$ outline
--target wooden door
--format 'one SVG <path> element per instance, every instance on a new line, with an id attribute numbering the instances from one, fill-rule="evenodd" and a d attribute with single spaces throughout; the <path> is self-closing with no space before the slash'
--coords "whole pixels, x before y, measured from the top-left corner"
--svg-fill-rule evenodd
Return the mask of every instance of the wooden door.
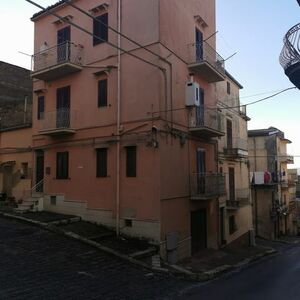
<path id="1" fill-rule="evenodd" d="M 196 253 L 203 249 L 207 248 L 207 214 L 206 209 L 202 209 L 195 211 L 191 212 L 191 238 L 192 254 Z"/>

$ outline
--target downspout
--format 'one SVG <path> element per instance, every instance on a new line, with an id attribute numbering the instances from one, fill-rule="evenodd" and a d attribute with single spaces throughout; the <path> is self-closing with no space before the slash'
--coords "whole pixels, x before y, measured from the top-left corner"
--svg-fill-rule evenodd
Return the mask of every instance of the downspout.
<path id="1" fill-rule="evenodd" d="M 120 136 L 121 132 L 120 130 L 121 114 L 120 109 L 121 111 L 121 49 L 120 51 L 121 45 L 121 37 L 119 33 L 118 36 L 118 54 L 117 63 L 118 67 L 117 92 L 117 135 L 118 139 L 117 143 L 117 147 L 116 170 L 116 235 L 119 236 L 120 232 L 120 157 L 121 153 L 120 148 Z M 118 0 L 118 32 L 122 33 L 121 32 L 121 0 Z"/>

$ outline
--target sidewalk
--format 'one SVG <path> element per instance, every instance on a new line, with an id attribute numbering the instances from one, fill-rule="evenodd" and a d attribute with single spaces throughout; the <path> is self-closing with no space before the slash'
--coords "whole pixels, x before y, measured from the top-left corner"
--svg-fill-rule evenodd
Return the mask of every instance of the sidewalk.
<path id="1" fill-rule="evenodd" d="M 183 278 L 199 281 L 205 281 L 213 279 L 228 271 L 245 266 L 265 256 L 277 253 L 273 248 L 266 246 L 267 242 L 262 242 L 258 245 L 254 247 L 236 247 L 228 246 L 220 250 L 215 250 L 207 249 L 190 258 L 184 260 L 176 265 L 172 265 L 162 262 L 163 267 L 162 269 L 158 253 L 158 248 L 145 241 L 134 238 L 124 237 L 116 237 L 115 232 L 105 227 L 81 220 L 79 217 L 48 212 L 33 212 L 20 214 L 9 210 L 9 212 L 0 210 L 0 216 L 11 218 L 38 226 L 50 231 L 58 233 L 90 245 L 98 249 L 111 254 L 135 264 L 153 271 L 163 272 L 179 276 Z M 273 241 L 272 243 L 278 243 Z"/>
<path id="2" fill-rule="evenodd" d="M 175 268 L 178 267 L 183 269 L 189 271 L 191 276 L 195 276 L 198 277 L 198 280 L 210 280 L 215 278 L 228 271 L 245 266 L 249 264 L 254 261 L 258 260 L 267 255 L 275 254 L 277 251 L 272 248 L 268 247 L 260 246 L 242 246 L 236 247 L 228 246 L 224 248 L 217 250 L 210 249 L 206 249 L 202 251 L 190 258 L 188 258 L 179 263 Z"/>

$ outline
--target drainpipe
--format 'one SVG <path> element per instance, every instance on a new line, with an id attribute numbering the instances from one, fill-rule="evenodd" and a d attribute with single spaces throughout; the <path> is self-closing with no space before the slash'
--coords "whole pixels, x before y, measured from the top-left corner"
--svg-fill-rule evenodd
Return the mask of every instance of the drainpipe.
<path id="1" fill-rule="evenodd" d="M 118 68 L 117 91 L 117 134 L 118 138 L 117 145 L 116 171 L 116 235 L 119 236 L 120 232 L 120 157 L 121 153 L 120 148 L 120 136 L 121 132 L 120 127 L 121 111 L 120 113 L 121 107 L 121 49 L 120 51 L 121 43 L 121 37 L 119 33 L 118 35 L 118 63 L 117 61 Z M 121 32 L 121 0 L 118 0 L 118 32 L 122 33 Z"/>

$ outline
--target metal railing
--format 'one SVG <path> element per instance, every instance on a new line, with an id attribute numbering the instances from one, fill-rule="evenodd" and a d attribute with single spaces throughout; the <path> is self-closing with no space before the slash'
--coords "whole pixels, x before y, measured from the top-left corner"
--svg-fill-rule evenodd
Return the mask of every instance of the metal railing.
<path id="1" fill-rule="evenodd" d="M 285 70 L 291 66 L 299 62 L 300 62 L 300 23 L 298 23 L 298 24 L 292 27 L 287 33 L 284 38 L 284 45 L 280 55 L 280 63 L 284 69 Z"/>
<path id="2" fill-rule="evenodd" d="M 75 129 L 76 117 L 76 111 L 68 109 L 69 108 L 63 108 L 53 111 L 44 113 L 44 118 L 40 120 L 40 130 L 45 131 L 45 130 L 66 129 Z"/>
<path id="3" fill-rule="evenodd" d="M 27 199 L 31 198 L 34 193 L 43 193 L 44 189 L 44 179 L 41 180 L 37 183 L 30 189 L 24 191 L 23 196 L 24 200 Z"/>
<path id="4" fill-rule="evenodd" d="M 221 113 L 217 109 L 213 108 L 209 108 L 202 105 L 203 106 L 197 106 L 193 108 L 190 119 L 190 128 L 202 128 L 204 127 L 219 131 L 222 131 Z"/>
<path id="5" fill-rule="evenodd" d="M 35 72 L 64 63 L 69 62 L 78 65 L 82 65 L 83 55 L 83 48 L 81 45 L 77 45 L 71 42 L 65 42 L 35 54 L 32 57 L 32 71 Z"/>
<path id="6" fill-rule="evenodd" d="M 220 73 L 224 75 L 225 75 L 225 62 L 223 58 L 217 53 L 215 49 L 206 42 L 202 42 L 204 43 L 193 43 L 188 45 L 188 64 L 193 64 L 202 62 L 206 61 Z"/>
<path id="7" fill-rule="evenodd" d="M 226 190 L 225 189 L 225 177 L 223 174 L 217 173 L 208 174 L 198 173 L 194 173 L 191 177 L 191 196 L 194 197 L 201 197 L 206 198 L 213 197 L 217 197 L 221 195 L 225 194 Z"/>

